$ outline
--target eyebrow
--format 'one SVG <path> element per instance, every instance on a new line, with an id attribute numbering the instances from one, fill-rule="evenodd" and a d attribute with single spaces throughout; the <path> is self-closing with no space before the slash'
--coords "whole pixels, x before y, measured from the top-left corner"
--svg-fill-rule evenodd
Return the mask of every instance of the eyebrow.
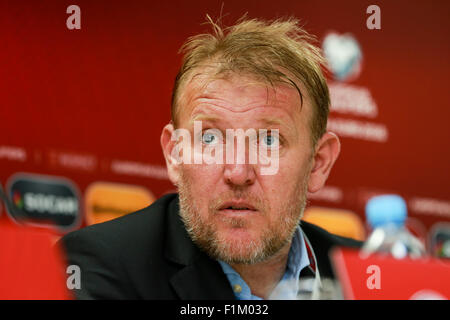
<path id="1" fill-rule="evenodd" d="M 220 121 L 220 118 L 214 116 L 203 114 L 196 114 L 190 121 L 190 123 L 193 123 L 195 121 L 205 121 L 216 122 Z"/>
<path id="2" fill-rule="evenodd" d="M 198 114 L 193 117 L 190 121 L 191 124 L 195 121 L 203 121 L 216 122 L 220 122 L 224 119 L 214 116 L 205 114 Z M 292 127 L 283 121 L 277 118 L 263 118 L 261 119 L 256 119 L 259 121 L 263 123 L 268 126 L 284 126 L 290 128 Z"/>

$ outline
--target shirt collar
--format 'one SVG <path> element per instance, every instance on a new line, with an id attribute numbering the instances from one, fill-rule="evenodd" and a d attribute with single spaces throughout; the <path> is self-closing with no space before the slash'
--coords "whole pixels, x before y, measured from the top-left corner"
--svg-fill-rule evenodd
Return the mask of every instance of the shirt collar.
<path id="1" fill-rule="evenodd" d="M 315 271 L 315 260 L 311 249 L 307 240 L 305 240 L 302 229 L 298 226 L 294 234 L 288 256 L 286 270 L 280 282 L 272 292 L 271 298 L 278 299 L 295 299 L 298 290 L 300 273 L 305 267 L 309 266 Z M 250 289 L 240 276 L 231 266 L 221 260 L 218 261 L 221 266 L 231 285 L 237 299 L 244 300 L 256 300 L 262 298 L 252 295 Z"/>
<path id="2" fill-rule="evenodd" d="M 293 237 L 291 247 L 289 252 L 288 257 L 287 265 L 285 274 L 283 278 L 291 278 L 298 279 L 300 275 L 301 270 L 311 264 L 309 256 L 308 248 L 301 229 L 300 226 L 298 226 Z"/>

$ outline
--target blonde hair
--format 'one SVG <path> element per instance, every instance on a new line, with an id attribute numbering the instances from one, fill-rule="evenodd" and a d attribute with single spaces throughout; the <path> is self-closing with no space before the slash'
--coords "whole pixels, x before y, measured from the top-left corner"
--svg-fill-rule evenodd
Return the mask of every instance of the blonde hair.
<path id="1" fill-rule="evenodd" d="M 313 104 L 313 116 L 310 125 L 312 147 L 326 131 L 330 100 L 328 87 L 322 71 L 325 61 L 318 47 L 313 44 L 316 39 L 299 26 L 299 21 L 294 18 L 279 19 L 272 21 L 266 21 L 255 19 L 246 19 L 245 15 L 233 26 L 225 28 L 216 23 L 207 15 L 207 23 L 212 26 L 213 33 L 201 34 L 189 38 L 180 50 L 184 55 L 181 67 L 176 77 L 172 97 L 172 103 L 171 107 L 173 124 L 177 127 L 178 109 L 180 89 L 192 73 L 192 71 L 211 63 L 215 65 L 215 76 L 233 73 L 251 75 L 272 85 L 282 82 L 292 84 L 298 91 L 303 106 L 303 95 L 294 80 L 300 81 L 306 88 Z M 291 79 L 292 75 L 296 79 Z"/>

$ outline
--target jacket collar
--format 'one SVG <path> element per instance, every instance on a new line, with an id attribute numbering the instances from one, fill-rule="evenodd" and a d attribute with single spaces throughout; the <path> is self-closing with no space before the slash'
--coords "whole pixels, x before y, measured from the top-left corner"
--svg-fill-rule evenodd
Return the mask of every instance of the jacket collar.
<path id="1" fill-rule="evenodd" d="M 191 240 L 186 230 L 179 213 L 179 204 L 178 195 L 170 201 L 166 214 L 167 224 L 165 257 L 171 261 L 183 266 L 191 265 L 201 254 L 201 252 L 195 244 Z"/>
<path id="2" fill-rule="evenodd" d="M 167 226 L 166 239 L 165 258 L 176 264 L 181 268 L 170 278 L 170 283 L 180 299 L 187 300 L 203 299 L 214 300 L 231 300 L 236 299 L 230 285 L 218 262 L 212 259 L 198 248 L 191 240 L 179 215 L 179 202 L 177 196 L 170 202 L 167 213 Z"/>

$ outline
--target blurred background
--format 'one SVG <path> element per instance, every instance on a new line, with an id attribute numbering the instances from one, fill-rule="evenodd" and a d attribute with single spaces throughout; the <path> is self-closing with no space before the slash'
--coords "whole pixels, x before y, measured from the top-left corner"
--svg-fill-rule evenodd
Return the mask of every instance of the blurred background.
<path id="1" fill-rule="evenodd" d="M 0 183 L 12 203 L 12 209 L 0 204 L 0 219 L 12 223 L 22 223 L 45 229 L 51 229 L 59 236 L 76 229 L 123 215 L 147 206 L 163 194 L 176 191 L 168 179 L 159 140 L 161 131 L 170 118 L 170 102 L 172 86 L 181 61 L 178 49 L 188 37 L 210 29 L 204 24 L 206 13 L 217 19 L 223 7 L 223 25 L 231 25 L 246 12 L 250 18 L 272 19 L 287 16 L 299 18 L 306 30 L 315 35 L 330 65 L 328 76 L 332 103 L 328 128 L 340 136 L 343 149 L 324 190 L 310 196 L 305 218 L 336 233 L 364 240 L 369 232 L 364 213 L 367 200 L 375 195 L 393 193 L 401 195 L 408 205 L 408 228 L 427 243 L 435 256 L 450 257 L 450 158 L 449 137 L 450 104 L 448 84 L 450 43 L 449 1 L 378 1 L 380 29 L 369 29 L 367 24 L 373 12 L 367 14 L 367 8 L 375 2 L 362 0 L 328 1 L 285 0 L 195 1 L 0 1 Z M 65 12 L 73 3 L 80 8 L 80 29 L 68 29 L 67 21 L 73 12 Z"/>

